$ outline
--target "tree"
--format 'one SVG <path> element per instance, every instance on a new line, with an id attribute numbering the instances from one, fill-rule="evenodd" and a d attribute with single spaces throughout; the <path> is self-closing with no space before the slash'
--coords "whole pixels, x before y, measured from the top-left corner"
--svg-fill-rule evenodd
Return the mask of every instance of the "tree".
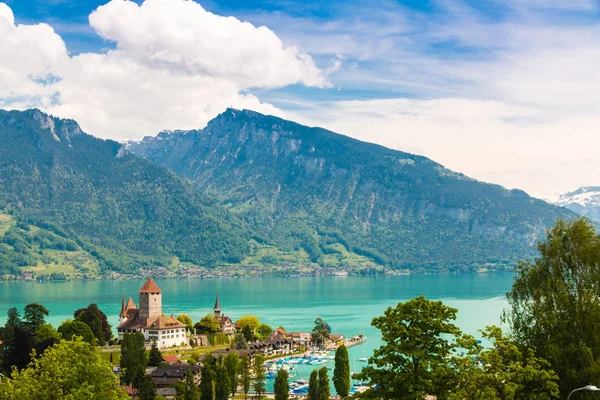
<path id="1" fill-rule="evenodd" d="M 177 316 L 177 320 L 178 320 L 187 326 L 190 332 L 193 330 L 193 322 L 191 318 L 187 315 L 185 314 L 181 314 Z"/>
<path id="2" fill-rule="evenodd" d="M 520 350 L 510 339 L 504 337 L 500 328 L 492 326 L 481 332 L 484 339 L 489 341 L 490 346 L 485 348 L 479 346 L 473 339 L 468 356 L 454 359 L 461 362 L 457 369 L 461 371 L 456 387 L 449 396 L 452 400 L 461 400 L 465 399 L 476 400 L 531 399 L 553 399 L 558 397 L 559 391 L 557 382 L 558 377 L 553 371 L 549 370 L 549 363 L 542 359 L 535 357 L 531 349 Z"/>
<path id="3" fill-rule="evenodd" d="M 251 382 L 251 363 L 249 355 L 243 355 L 240 361 L 239 368 L 239 372 L 240 380 L 244 393 L 244 397 L 246 398 L 250 388 Z"/>
<path id="4" fill-rule="evenodd" d="M 156 396 L 156 385 L 150 375 L 145 375 L 138 378 L 137 388 L 139 392 L 139 400 L 155 400 Z"/>
<path id="5" fill-rule="evenodd" d="M 22 321 L 18 310 L 16 307 L 11 307 L 13 308 L 9 308 L 7 315 L 7 320 L 5 326 L 9 326 L 18 327 L 22 325 Z"/>
<path id="6" fill-rule="evenodd" d="M 35 335 L 35 341 L 38 343 L 46 341 L 51 339 L 57 341 L 60 339 L 60 335 L 54 327 L 50 324 L 43 324 L 38 330 Z"/>
<path id="7" fill-rule="evenodd" d="M 242 333 L 236 333 L 234 337 L 234 347 L 239 350 L 240 349 L 247 349 L 248 347 L 246 339 Z"/>
<path id="8" fill-rule="evenodd" d="M 213 387 L 213 378 L 214 380 L 213 366 L 214 358 L 209 354 L 204 356 L 201 374 L 200 393 L 200 400 L 213 400 L 214 396 Z"/>
<path id="9" fill-rule="evenodd" d="M 157 346 L 156 341 L 153 341 L 150 352 L 149 353 L 149 357 L 148 366 L 156 367 L 160 366 L 161 363 L 163 363 L 163 357 L 160 351 Z"/>
<path id="10" fill-rule="evenodd" d="M 254 333 L 260 325 L 260 323 L 259 319 L 255 316 L 251 315 L 240 317 L 236 323 L 236 325 L 243 329 L 246 325 L 247 326 L 249 327 L 252 333 Z"/>
<path id="11" fill-rule="evenodd" d="M 145 370 L 147 363 L 144 341 L 144 336 L 139 332 L 134 333 L 125 333 L 121 345 L 121 353 L 120 366 L 124 371 L 122 377 L 125 384 L 133 383 L 137 375 Z"/>
<path id="12" fill-rule="evenodd" d="M 92 303 L 86 308 L 79 309 L 75 311 L 74 316 L 75 320 L 83 322 L 89 327 L 98 341 L 99 345 L 103 346 L 113 337 L 111 326 L 108 321 L 106 315 L 98 308 L 97 304 Z"/>
<path id="13" fill-rule="evenodd" d="M 265 324 L 261 324 L 258 328 L 257 331 L 257 335 L 259 338 L 260 339 L 266 339 L 270 336 L 273 331 L 273 330 L 270 326 Z"/>
<path id="14" fill-rule="evenodd" d="M 315 318 L 315 326 L 312 331 L 312 342 L 315 344 L 323 344 L 329 339 L 331 332 L 331 328 L 324 320 L 320 318 Z"/>
<path id="15" fill-rule="evenodd" d="M 238 383 L 238 372 L 240 361 L 238 354 L 234 350 L 230 350 L 224 360 L 224 364 L 227 370 L 228 379 L 229 385 L 229 391 L 233 397 L 237 391 Z"/>
<path id="16" fill-rule="evenodd" d="M 319 378 L 318 374 L 319 374 L 317 369 L 315 369 L 311 372 L 309 380 L 308 396 L 308 400 L 320 400 L 319 395 Z"/>
<path id="17" fill-rule="evenodd" d="M 250 327 L 250 326 L 247 325 L 242 328 L 242 334 L 246 342 L 253 342 L 255 339 L 254 334 Z"/>
<path id="18" fill-rule="evenodd" d="M 215 376 L 215 400 L 227 400 L 229 396 L 230 388 L 230 384 L 228 376 L 228 372 L 226 368 L 221 359 L 217 364 Z"/>
<path id="19" fill-rule="evenodd" d="M 319 400 L 329 400 L 331 396 L 330 388 L 330 384 L 327 369 L 327 367 L 322 367 L 318 372 L 318 393 L 317 395 Z"/>
<path id="20" fill-rule="evenodd" d="M 61 334 L 62 338 L 66 340 L 72 340 L 76 336 L 80 337 L 86 342 L 90 344 L 95 344 L 96 340 L 93 333 L 90 329 L 89 326 L 80 321 L 66 320 L 62 322 L 57 331 Z"/>
<path id="21" fill-rule="evenodd" d="M 351 386 L 350 365 L 347 347 L 343 344 L 336 349 L 335 358 L 335 364 L 333 376 L 333 381 L 337 394 L 343 398 L 348 396 Z"/>
<path id="22" fill-rule="evenodd" d="M 280 369 L 277 374 L 275 378 L 274 385 L 274 390 L 275 400 L 288 400 L 289 394 L 289 382 L 288 384 L 289 375 L 287 371 L 283 369 Z"/>
<path id="23" fill-rule="evenodd" d="M 220 328 L 220 325 L 217 319 L 210 312 L 209 314 L 205 315 L 201 320 L 194 325 L 194 330 L 195 328 L 197 334 L 211 334 L 219 332 Z"/>
<path id="24" fill-rule="evenodd" d="M 421 296 L 404 303 L 400 303 L 394 308 L 388 308 L 382 317 L 373 318 L 372 325 L 381 331 L 383 344 L 377 349 L 369 360 L 369 365 L 363 368 L 357 378 L 363 381 L 368 381 L 370 387 L 360 398 L 403 399 L 422 399 L 426 394 L 437 395 L 454 377 L 447 357 L 455 351 L 463 338 L 462 333 L 451 321 L 455 320 L 457 310 L 446 306 L 440 301 L 435 302 L 427 300 Z"/>
<path id="25" fill-rule="evenodd" d="M 50 348 L 40 358 L 34 358 L 30 366 L 20 372 L 14 371 L 11 379 L 4 379 L 0 381 L 0 398 L 8 400 L 70 399 L 124 400 L 128 398 L 127 394 L 117 386 L 117 380 L 108 362 L 103 359 L 98 349 L 91 345 L 79 339 L 71 341 L 63 341 Z"/>
<path id="26" fill-rule="evenodd" d="M 597 300 L 600 296 L 600 236 L 595 233 L 594 226 L 585 217 L 569 222 L 560 219 L 553 228 L 548 231 L 546 241 L 538 244 L 540 256 L 534 262 L 522 261 L 517 265 L 517 275 L 512 289 L 507 295 L 511 310 L 504 315 L 504 320 L 509 323 L 516 341 L 520 346 L 533 349 L 536 356 L 547 360 L 558 375 L 561 395 L 565 397 L 572 390 L 598 380 L 600 368 L 600 337 L 597 333 L 600 329 L 600 304 Z"/>
<path id="27" fill-rule="evenodd" d="M 45 317 L 50 313 L 43 305 L 36 303 L 32 303 L 25 306 L 24 311 L 24 317 L 25 321 L 24 326 L 28 331 L 34 334 L 41 326 L 45 324 Z"/>
<path id="28" fill-rule="evenodd" d="M 261 354 L 255 356 L 254 361 L 254 382 L 253 386 L 255 391 L 257 393 L 259 400 L 264 395 L 266 388 L 265 386 L 266 372 L 264 364 L 265 359 Z"/>
<path id="29" fill-rule="evenodd" d="M 197 400 L 199 397 L 198 389 L 194 381 L 194 374 L 189 370 L 186 374 L 186 378 L 183 393 L 183 400 Z"/>

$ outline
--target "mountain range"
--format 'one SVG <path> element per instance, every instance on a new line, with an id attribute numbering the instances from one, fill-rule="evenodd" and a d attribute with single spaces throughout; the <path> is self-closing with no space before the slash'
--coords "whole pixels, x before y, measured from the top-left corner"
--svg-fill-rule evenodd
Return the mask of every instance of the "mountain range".
<path id="1" fill-rule="evenodd" d="M 520 258 L 533 256 L 535 249 L 534 244 L 558 217 L 570 218 L 573 214 L 566 210 L 528 196 L 525 192 L 480 182 L 449 170 L 427 158 L 356 140 L 324 129 L 307 127 L 296 123 L 246 110 L 227 109 L 203 129 L 187 131 L 167 131 L 127 145 L 128 151 L 169 169 L 189 182 L 201 193 L 212 198 L 248 224 L 255 231 L 283 249 L 306 251 L 313 263 L 343 263 L 343 251 L 352 251 L 391 268 L 413 270 L 460 270 L 492 264 L 509 264 Z"/>
<path id="2" fill-rule="evenodd" d="M 571 218 L 572 212 L 533 198 L 523 192 L 481 182 L 449 170 L 427 158 L 360 141 L 319 128 L 313 128 L 251 111 L 228 109 L 202 129 L 187 131 L 166 131 L 140 141 L 123 144 L 86 135 L 75 121 L 56 118 L 37 110 L 0 112 L 0 273 L 18 274 L 20 270 L 57 270 L 68 264 L 72 271 L 95 269 L 102 275 L 110 271 L 129 273 L 184 264 L 211 268 L 236 266 L 246 270 L 268 265 L 297 270 L 309 264 L 315 268 L 378 267 L 414 271 L 458 271 L 489 267 L 505 267 L 535 254 L 535 243 L 558 217 Z"/>
<path id="3" fill-rule="evenodd" d="M 556 203 L 558 205 L 566 208 L 576 213 L 587 217 L 596 222 L 600 222 L 600 187 L 596 186 L 584 186 L 574 191 L 561 194 Z"/>

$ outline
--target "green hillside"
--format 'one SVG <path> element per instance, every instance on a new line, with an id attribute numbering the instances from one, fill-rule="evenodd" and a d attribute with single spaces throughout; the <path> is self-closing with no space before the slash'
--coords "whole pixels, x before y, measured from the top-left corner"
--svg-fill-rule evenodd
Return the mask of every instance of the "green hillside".
<path id="1" fill-rule="evenodd" d="M 143 268 L 171 265 L 175 256 L 181 261 L 207 266 L 240 262 L 248 257 L 250 250 L 249 240 L 255 235 L 232 215 L 198 193 L 167 170 L 124 151 L 120 143 L 98 139 L 84 133 L 74 121 L 54 118 L 37 110 L 21 111 L 0 111 L 0 209 L 4 209 L 3 218 L 21 222 L 3 224 L 2 260 L 14 260 L 0 263 L 0 272 L 6 273 L 16 265 L 34 267 L 39 263 L 50 264 L 53 257 L 59 264 L 64 257 L 78 254 L 81 259 L 65 262 L 81 268 L 130 272 Z M 65 249 L 50 247 L 40 253 L 38 236 L 49 233 L 56 242 L 64 241 Z M 43 229 L 38 232 L 25 230 L 26 225 Z M 57 250 L 62 253 L 51 256 L 49 250 Z"/>
<path id="2" fill-rule="evenodd" d="M 533 256 L 535 243 L 557 217 L 571 218 L 571 212 L 530 197 L 526 193 L 480 182 L 449 170 L 426 158 L 363 142 L 319 128 L 312 128 L 255 112 L 228 109 L 201 130 L 164 132 L 127 146 L 130 151 L 169 169 L 190 182 L 203 194 L 211 197 L 245 221 L 255 230 L 285 251 L 305 251 L 311 260 L 322 265 L 338 263 L 348 251 L 377 263 L 398 269 L 444 271 L 508 265 L 519 259 Z"/>

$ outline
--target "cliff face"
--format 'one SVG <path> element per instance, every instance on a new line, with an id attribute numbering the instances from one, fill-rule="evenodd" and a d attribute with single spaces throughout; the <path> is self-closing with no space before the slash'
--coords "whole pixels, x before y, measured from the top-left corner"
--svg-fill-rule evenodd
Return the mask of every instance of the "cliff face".
<path id="1" fill-rule="evenodd" d="M 449 170 L 426 158 L 359 141 L 323 129 L 306 127 L 292 122 L 250 111 L 228 109 L 201 130 L 164 132 L 127 146 L 130 151 L 167 168 L 189 181 L 201 192 L 218 199 L 220 203 L 241 217 L 262 234 L 283 247 L 306 250 L 316 262 L 342 245 L 345 249 L 368 256 L 377 262 L 398 268 L 427 269 L 446 268 L 459 269 L 472 265 L 509 262 L 534 254 L 534 244 L 547 227 L 553 224 L 557 217 L 572 217 L 568 211 L 533 198 L 522 192 L 480 182 Z"/>

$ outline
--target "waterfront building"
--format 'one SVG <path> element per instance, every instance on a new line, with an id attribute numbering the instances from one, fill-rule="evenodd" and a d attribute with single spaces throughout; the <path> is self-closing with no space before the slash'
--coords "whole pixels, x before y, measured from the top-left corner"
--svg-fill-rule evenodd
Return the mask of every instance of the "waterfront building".
<path id="1" fill-rule="evenodd" d="M 220 305 L 218 292 L 217 290 L 215 303 L 213 313 L 214 311 L 214 318 L 219 322 L 220 328 L 220 332 L 229 335 L 233 335 L 235 331 L 235 326 L 231 318 L 221 313 L 221 307 Z"/>
<path id="2" fill-rule="evenodd" d="M 117 329 L 118 333 L 118 339 L 122 340 L 125 333 L 141 332 L 147 342 L 156 341 L 157 347 L 162 348 L 184 345 L 188 345 L 188 338 L 186 332 L 186 325 L 177 320 L 173 315 L 169 316 L 162 315 L 162 291 L 151 277 L 147 280 L 139 291 L 139 307 L 136 307 L 131 296 L 126 305 L 123 296 L 122 301 L 122 306 L 119 318 L 120 323 Z"/>

